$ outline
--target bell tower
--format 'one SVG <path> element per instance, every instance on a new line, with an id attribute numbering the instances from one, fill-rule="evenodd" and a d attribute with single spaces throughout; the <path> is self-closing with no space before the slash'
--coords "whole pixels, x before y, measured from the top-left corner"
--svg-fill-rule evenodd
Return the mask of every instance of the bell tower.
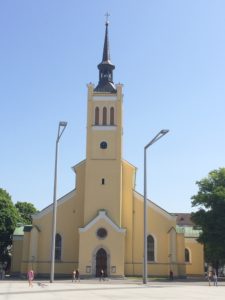
<path id="1" fill-rule="evenodd" d="M 105 32 L 102 61 L 98 66 L 99 74 L 99 81 L 96 87 L 91 83 L 87 85 L 88 89 L 87 124 L 86 157 L 85 179 L 84 214 L 84 223 L 86 224 L 92 220 L 97 214 L 99 210 L 105 210 L 107 215 L 119 226 L 121 226 L 122 178 L 122 88 L 121 84 L 115 85 L 113 81 L 113 71 L 116 67 L 111 63 L 110 56 L 109 46 L 108 27 L 109 23 L 107 19 L 105 26 Z"/>

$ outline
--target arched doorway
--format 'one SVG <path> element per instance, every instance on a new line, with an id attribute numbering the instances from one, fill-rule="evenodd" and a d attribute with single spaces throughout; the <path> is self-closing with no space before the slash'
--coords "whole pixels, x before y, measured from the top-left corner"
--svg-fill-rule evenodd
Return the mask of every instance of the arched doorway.
<path id="1" fill-rule="evenodd" d="M 96 256 L 96 277 L 100 277 L 100 273 L 102 269 L 104 271 L 104 275 L 107 276 L 107 255 L 106 251 L 102 248 L 101 248 L 97 251 Z"/>

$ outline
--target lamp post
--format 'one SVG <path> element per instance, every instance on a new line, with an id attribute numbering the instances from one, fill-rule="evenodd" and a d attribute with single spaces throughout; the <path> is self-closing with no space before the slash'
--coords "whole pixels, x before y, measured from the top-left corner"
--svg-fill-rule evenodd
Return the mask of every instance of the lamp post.
<path id="1" fill-rule="evenodd" d="M 159 132 L 144 148 L 144 252 L 143 271 L 143 284 L 146 284 L 147 282 L 147 174 L 146 167 L 147 157 L 146 155 L 148 147 L 149 147 L 156 142 L 166 134 L 170 131 L 164 129 Z"/>
<path id="2" fill-rule="evenodd" d="M 58 127 L 58 132 L 56 141 L 55 158 L 55 162 L 54 179 L 54 183 L 53 202 L 53 208 L 52 227 L 52 232 L 51 259 L 51 267 L 50 282 L 51 284 L 54 280 L 54 276 L 55 260 L 55 242 L 56 228 L 57 208 L 56 194 L 57 186 L 57 170 L 58 150 L 58 145 L 60 138 L 62 135 L 67 125 L 67 122 L 60 121 Z"/>

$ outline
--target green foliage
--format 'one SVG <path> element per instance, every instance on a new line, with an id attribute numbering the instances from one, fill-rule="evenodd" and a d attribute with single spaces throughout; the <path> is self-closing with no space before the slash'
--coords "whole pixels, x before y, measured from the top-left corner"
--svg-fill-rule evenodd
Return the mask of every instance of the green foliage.
<path id="1" fill-rule="evenodd" d="M 201 226 L 202 232 L 198 241 L 204 244 L 205 252 L 205 258 L 207 262 L 212 263 L 215 268 L 224 263 L 225 259 L 225 168 L 220 168 L 220 169 L 212 171 L 209 173 L 208 177 L 196 182 L 198 186 L 199 190 L 197 194 L 192 197 L 192 207 L 198 207 L 198 211 L 192 213 L 192 219 L 196 225 Z"/>
<path id="2" fill-rule="evenodd" d="M 37 211 L 33 204 L 32 203 L 24 202 L 17 202 L 15 205 L 16 209 L 17 208 L 20 218 L 20 222 L 24 224 L 32 224 L 32 214 L 36 213 Z"/>
<path id="3" fill-rule="evenodd" d="M 17 223 L 19 219 L 18 211 L 17 210 L 14 206 L 10 195 L 4 190 L 0 188 L 0 261 L 4 262 L 8 260 L 9 250 L 12 243 L 12 235 Z"/>
<path id="4" fill-rule="evenodd" d="M 15 206 L 12 201 L 11 196 L 4 190 L 0 188 L 0 262 L 7 262 L 8 266 L 10 263 L 10 252 L 12 244 L 12 236 L 18 222 L 25 224 L 32 224 L 32 219 L 31 215 L 38 211 L 36 209 L 31 203 L 23 202 L 17 202 Z"/>

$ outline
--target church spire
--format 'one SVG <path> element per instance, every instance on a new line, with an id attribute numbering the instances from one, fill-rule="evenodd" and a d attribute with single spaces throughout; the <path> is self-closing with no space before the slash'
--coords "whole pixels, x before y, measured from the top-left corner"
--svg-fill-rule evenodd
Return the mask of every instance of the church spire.
<path id="1" fill-rule="evenodd" d="M 107 19 L 106 20 L 105 27 L 106 25 L 105 31 L 105 35 L 103 51 L 102 62 L 98 65 L 99 73 L 99 81 L 97 86 L 94 90 L 94 91 L 99 92 L 105 92 L 114 93 L 116 92 L 116 88 L 113 82 L 113 71 L 116 67 L 111 63 L 110 58 L 109 44 L 108 31 L 108 24 L 109 26 L 108 18 L 109 14 L 106 14 Z"/>
<path id="2" fill-rule="evenodd" d="M 108 31 L 108 27 L 109 23 L 110 22 L 106 21 L 105 26 L 106 26 L 105 33 L 105 38 L 104 42 L 103 53 L 102 62 L 110 62 L 110 55 L 109 46 Z"/>

